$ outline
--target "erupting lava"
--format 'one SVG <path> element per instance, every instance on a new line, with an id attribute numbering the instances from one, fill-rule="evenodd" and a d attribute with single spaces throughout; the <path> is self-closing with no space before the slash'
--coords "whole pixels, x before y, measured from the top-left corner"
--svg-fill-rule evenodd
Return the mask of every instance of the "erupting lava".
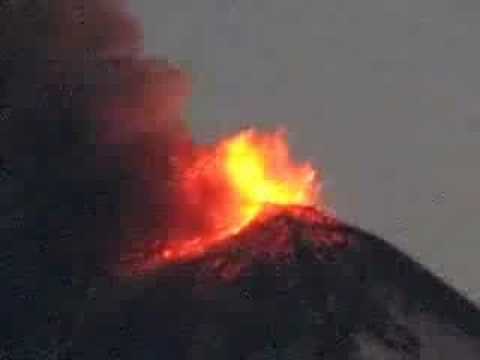
<path id="1" fill-rule="evenodd" d="M 171 227 L 166 243 L 162 238 L 160 247 L 156 249 L 154 259 L 148 267 L 155 267 L 161 264 L 189 260 L 200 256 L 212 248 L 228 244 L 232 238 L 255 219 L 264 219 L 282 209 L 286 211 L 290 205 L 311 206 L 317 205 L 318 184 L 315 172 L 310 164 L 294 164 L 290 155 L 284 132 L 264 133 L 249 129 L 222 141 L 214 146 L 195 150 L 192 160 L 180 166 L 177 185 L 183 197 L 183 224 Z"/>
<path id="2" fill-rule="evenodd" d="M 272 135 L 260 135 L 251 129 L 221 143 L 217 152 L 218 169 L 223 173 L 219 175 L 224 177 L 230 192 L 230 208 L 228 213 L 224 214 L 223 223 L 218 225 L 228 234 L 233 234 L 237 232 L 257 216 L 269 205 L 287 205 L 294 204 L 313 205 L 315 196 L 315 173 L 309 164 L 297 166 L 291 162 L 288 149 L 282 132 L 277 132 Z"/>
<path id="3" fill-rule="evenodd" d="M 311 205 L 314 200 L 314 186 L 315 173 L 310 165 L 297 166 L 291 163 L 285 140 L 280 132 L 270 136 L 266 135 L 262 136 L 257 135 L 254 131 L 250 130 L 242 133 L 224 143 L 220 160 L 224 165 L 228 181 L 231 185 L 232 191 L 238 199 L 239 205 L 238 209 L 231 209 L 237 213 L 232 216 L 238 218 L 238 224 L 230 231 L 235 232 L 249 222 L 262 211 L 267 204 L 283 205 L 296 204 Z"/>

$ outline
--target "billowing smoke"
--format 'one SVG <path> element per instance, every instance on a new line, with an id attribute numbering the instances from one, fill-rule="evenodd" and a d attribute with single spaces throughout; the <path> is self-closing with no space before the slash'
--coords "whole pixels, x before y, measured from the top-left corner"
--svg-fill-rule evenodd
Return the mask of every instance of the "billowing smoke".
<path id="1" fill-rule="evenodd" d="M 144 248 L 150 232 L 155 228 L 159 236 L 169 218 L 174 216 L 172 193 L 169 189 L 172 154 L 188 154 L 192 145 L 182 122 L 184 104 L 190 92 L 188 75 L 164 61 L 144 58 L 141 48 L 142 40 L 138 24 L 126 13 L 125 4 L 114 0 L 67 0 L 49 1 L 19 0 L 0 2 L 0 152 L 2 169 L 0 187 L 0 230 L 2 262 L 0 279 L 4 288 L 0 321 L 2 328 L 1 339 L 26 339 L 26 324 L 37 330 L 51 321 L 48 317 L 52 311 L 68 313 L 71 309 L 62 307 L 70 298 L 73 304 L 83 296 L 95 277 L 111 272 L 123 253 L 130 253 L 135 245 Z"/>
<path id="2" fill-rule="evenodd" d="M 63 0 L 59 1 L 20 1 L 5 5 L 2 11 L 4 29 L 1 41 L 2 57 L 1 72 L 5 79 L 2 102 L 2 130 L 0 143 L 3 161 L 16 185 L 22 183 L 23 212 L 24 229 L 35 233 L 48 232 L 48 245 L 58 241 L 62 252 L 86 251 L 94 253 L 102 264 L 105 256 L 118 257 L 118 252 L 131 238 L 144 239 L 142 232 L 162 225 L 152 223 L 168 218 L 169 200 L 166 191 L 169 180 L 169 154 L 188 148 L 189 140 L 182 123 L 182 112 L 189 89 L 188 76 L 167 62 L 143 58 L 141 50 L 141 36 L 137 25 L 126 12 L 124 5 L 116 1 Z M 59 260 L 70 263 L 70 256 L 80 259 L 76 254 L 62 254 Z M 166 193 L 152 195 L 152 191 Z"/>

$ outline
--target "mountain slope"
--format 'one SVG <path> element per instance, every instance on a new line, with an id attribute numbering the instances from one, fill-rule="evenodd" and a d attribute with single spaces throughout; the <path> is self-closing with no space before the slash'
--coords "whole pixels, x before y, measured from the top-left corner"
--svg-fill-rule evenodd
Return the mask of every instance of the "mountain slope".
<path id="1" fill-rule="evenodd" d="M 117 353 L 123 358 L 225 359 L 450 359 L 455 355 L 465 359 L 478 359 L 480 355 L 480 313 L 476 307 L 417 263 L 381 239 L 356 228 L 334 221 L 313 221 L 286 213 L 254 225 L 237 235 L 234 245 L 190 263 L 172 265 L 142 278 L 104 288 L 104 294 L 91 303 L 84 322 L 72 344 L 76 358 L 114 358 Z M 276 239 L 284 239 L 275 245 L 276 253 L 266 245 Z"/>

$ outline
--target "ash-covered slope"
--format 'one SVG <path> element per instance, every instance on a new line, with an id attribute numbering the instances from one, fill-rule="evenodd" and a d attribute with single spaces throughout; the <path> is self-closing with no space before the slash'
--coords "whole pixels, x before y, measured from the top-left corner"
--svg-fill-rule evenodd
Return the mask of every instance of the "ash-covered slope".
<path id="1" fill-rule="evenodd" d="M 83 321 L 76 331 L 70 355 L 75 358 L 86 358 L 181 359 L 423 359 L 480 358 L 480 312 L 472 304 L 417 263 L 379 238 L 355 228 L 333 221 L 310 222 L 296 216 L 281 214 L 261 224 L 255 225 L 238 235 L 234 246 L 190 263 L 169 266 L 148 277 L 134 280 L 129 284 L 106 286 L 88 306 Z M 283 239 L 275 245 L 277 250 L 281 244 L 292 251 L 272 252 L 271 244 L 274 239 Z"/>

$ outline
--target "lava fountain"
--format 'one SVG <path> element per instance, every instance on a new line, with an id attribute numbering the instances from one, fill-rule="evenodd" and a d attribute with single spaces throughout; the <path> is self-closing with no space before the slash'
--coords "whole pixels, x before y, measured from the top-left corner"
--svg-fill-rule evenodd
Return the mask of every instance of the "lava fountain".
<path id="1" fill-rule="evenodd" d="M 151 269 L 168 263 L 183 262 L 200 257 L 210 250 L 229 245 L 234 240 L 236 235 L 253 222 L 264 220 L 281 211 L 289 211 L 296 216 L 300 213 L 289 210 L 289 206 L 299 206 L 323 208 L 319 196 L 320 184 L 316 172 L 310 163 L 296 163 L 291 156 L 284 129 L 269 133 L 248 129 L 208 147 L 196 147 L 188 159 L 175 159 L 176 179 L 173 183 L 181 199 L 181 213 L 180 220 L 168 228 L 168 239 L 158 239 L 157 246 L 149 250 L 148 259 L 141 267 Z"/>

